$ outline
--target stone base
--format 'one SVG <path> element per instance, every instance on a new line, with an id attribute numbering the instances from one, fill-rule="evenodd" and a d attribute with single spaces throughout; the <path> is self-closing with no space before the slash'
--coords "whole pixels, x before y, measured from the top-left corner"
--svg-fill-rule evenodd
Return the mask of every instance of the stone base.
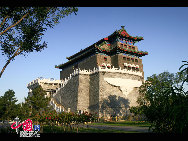
<path id="1" fill-rule="evenodd" d="M 54 97 L 64 108 L 66 111 L 70 110 L 71 112 L 75 112 L 80 110 L 83 111 L 87 111 L 91 113 L 96 113 L 100 117 L 121 116 L 125 116 L 129 114 L 129 107 L 137 105 L 138 89 L 141 85 L 143 81 L 143 77 L 137 75 L 124 73 L 112 72 L 105 72 L 95 71 L 95 73 L 81 73 L 71 77 L 71 78 L 58 92 Z"/>

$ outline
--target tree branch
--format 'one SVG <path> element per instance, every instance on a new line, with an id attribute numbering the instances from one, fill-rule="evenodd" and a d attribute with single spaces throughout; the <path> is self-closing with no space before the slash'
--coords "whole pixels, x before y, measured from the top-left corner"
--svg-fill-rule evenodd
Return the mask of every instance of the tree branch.
<path id="1" fill-rule="evenodd" d="M 0 27 L 1 27 L 9 16 L 7 15 L 3 20 L 1 23 Z"/>
<path id="2" fill-rule="evenodd" d="M 11 28 L 15 26 L 23 20 L 29 13 L 26 13 L 21 19 L 14 24 L 7 28 L 3 31 L 0 33 L 0 35 L 1 35 L 6 32 Z"/>
<path id="3" fill-rule="evenodd" d="M 3 68 L 0 73 L 0 79 L 4 71 L 13 58 L 20 54 L 22 51 L 20 48 L 22 47 L 19 47 L 13 55 L 13 56 L 9 58 Z"/>

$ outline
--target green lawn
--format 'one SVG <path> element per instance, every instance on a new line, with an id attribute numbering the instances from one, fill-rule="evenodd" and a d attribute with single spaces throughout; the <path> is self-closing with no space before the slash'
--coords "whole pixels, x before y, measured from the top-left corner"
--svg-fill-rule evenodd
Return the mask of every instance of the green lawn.
<path id="1" fill-rule="evenodd" d="M 101 122 L 91 123 L 91 125 L 104 125 L 119 126 L 130 126 L 145 127 L 149 127 L 151 124 L 147 122 L 143 121 L 119 121 L 115 122 L 114 120 L 114 122 L 112 121 L 110 122 Z"/>
<path id="2" fill-rule="evenodd" d="M 148 127 L 151 125 L 147 122 L 141 121 L 116 121 L 118 122 L 112 121 L 114 122 L 110 121 L 112 122 L 98 122 L 88 124 L 90 125 L 102 125 L 119 126 L 131 126 L 144 127 Z M 140 133 L 136 131 L 125 131 L 115 130 L 99 129 L 87 128 L 79 127 L 78 129 L 78 133 Z M 64 128 L 59 126 L 55 126 L 51 127 L 46 125 L 46 126 L 43 127 L 43 133 L 77 133 L 77 129 L 76 128 L 71 130 L 69 129 L 71 128 L 66 128 L 64 131 Z"/>
<path id="3" fill-rule="evenodd" d="M 78 128 L 78 133 L 139 133 L 141 132 L 133 131 L 128 131 L 112 130 L 97 129 L 89 128 Z M 70 128 L 68 128 L 65 130 L 64 131 L 63 127 L 54 126 L 52 127 L 48 126 L 44 126 L 43 131 L 43 133 L 77 133 L 77 129 L 70 130 Z"/>
<path id="4" fill-rule="evenodd" d="M 145 127 L 149 127 L 150 125 L 150 124 L 146 122 L 136 121 L 118 121 L 116 122 L 101 122 L 91 123 L 88 125 L 102 125 L 119 126 L 134 126 Z M 78 133 L 141 133 L 137 131 L 127 131 L 107 129 L 101 129 L 81 127 L 78 128 Z M 67 128 L 64 130 L 65 129 L 61 126 L 53 126 L 45 125 L 41 128 L 43 128 L 43 132 L 41 131 L 38 133 L 77 133 L 77 128 L 75 128 L 71 130 L 69 129 L 71 128 Z M 2 133 L 7 132 L 8 134 L 9 130 L 5 131 L 4 132 L 2 128 Z M 13 131 L 12 129 L 9 131 Z"/>
<path id="5" fill-rule="evenodd" d="M 99 129 L 85 128 L 81 128 L 80 130 L 79 128 L 79 133 L 139 133 L 141 132 L 133 131 L 127 131 L 113 130 L 109 130 Z"/>

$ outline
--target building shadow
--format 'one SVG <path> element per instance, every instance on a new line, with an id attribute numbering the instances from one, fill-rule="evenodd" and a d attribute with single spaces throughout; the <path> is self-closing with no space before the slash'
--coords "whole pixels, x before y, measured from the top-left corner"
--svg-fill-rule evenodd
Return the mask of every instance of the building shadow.
<path id="1" fill-rule="evenodd" d="M 130 104 L 128 100 L 129 99 L 126 99 L 122 97 L 118 96 L 118 97 L 115 95 L 110 95 L 109 97 L 102 101 L 100 108 L 100 111 L 104 117 L 117 116 L 125 116 L 129 114 L 128 110 L 129 108 L 129 104 Z"/>

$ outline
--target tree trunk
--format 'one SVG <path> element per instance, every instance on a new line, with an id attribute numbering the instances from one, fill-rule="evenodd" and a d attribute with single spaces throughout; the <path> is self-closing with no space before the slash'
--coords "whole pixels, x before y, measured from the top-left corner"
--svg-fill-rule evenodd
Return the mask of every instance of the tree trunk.
<path id="1" fill-rule="evenodd" d="M 0 79 L 4 71 L 8 65 L 14 57 L 11 57 L 4 66 L 0 73 Z"/>
<path id="2" fill-rule="evenodd" d="M 21 53 L 22 51 L 19 49 L 22 47 L 19 47 L 12 57 L 9 58 L 3 68 L 0 73 L 0 79 L 2 75 L 8 65 L 11 61 L 11 60 L 15 59 L 13 58 L 15 57 Z"/>

